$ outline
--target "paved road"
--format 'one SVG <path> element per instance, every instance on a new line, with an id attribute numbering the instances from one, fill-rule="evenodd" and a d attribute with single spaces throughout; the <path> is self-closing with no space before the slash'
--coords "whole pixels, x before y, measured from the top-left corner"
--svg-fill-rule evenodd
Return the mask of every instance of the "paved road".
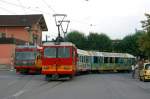
<path id="1" fill-rule="evenodd" d="M 150 82 L 140 82 L 140 81 L 136 79 L 132 79 L 130 74 L 96 74 L 84 75 L 76 77 L 72 80 L 63 82 L 59 81 L 54 81 L 50 82 L 44 81 L 44 76 L 40 75 L 21 75 L 14 73 L 16 72 L 8 71 L 0 71 L 0 99 L 149 99 L 150 97 Z"/>

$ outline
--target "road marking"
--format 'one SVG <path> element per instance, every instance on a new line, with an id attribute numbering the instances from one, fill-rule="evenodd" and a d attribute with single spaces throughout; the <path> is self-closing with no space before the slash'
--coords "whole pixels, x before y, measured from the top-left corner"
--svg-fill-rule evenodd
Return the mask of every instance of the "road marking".
<path id="1" fill-rule="evenodd" d="M 17 97 L 24 93 L 26 90 L 20 90 L 20 91 L 16 93 L 13 95 L 11 96 L 16 97 Z"/>
<path id="2" fill-rule="evenodd" d="M 9 86 L 14 84 L 19 80 L 14 80 L 16 81 L 9 82 L 8 85 Z"/>

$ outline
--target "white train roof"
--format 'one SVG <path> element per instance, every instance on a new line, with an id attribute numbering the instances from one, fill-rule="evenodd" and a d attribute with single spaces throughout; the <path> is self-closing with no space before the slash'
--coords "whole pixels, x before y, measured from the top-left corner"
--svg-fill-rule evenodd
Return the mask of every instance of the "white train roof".
<path id="1" fill-rule="evenodd" d="M 91 56 L 103 56 L 102 52 L 90 51 L 89 52 Z"/>
<path id="2" fill-rule="evenodd" d="M 126 53 L 126 57 L 131 58 L 136 58 L 136 57 L 130 54 Z"/>
<path id="3" fill-rule="evenodd" d="M 77 53 L 81 55 L 90 56 L 89 52 L 84 50 L 78 49 L 77 48 Z"/>
<path id="4" fill-rule="evenodd" d="M 127 53 L 117 53 L 109 52 L 105 52 L 91 51 L 87 51 L 79 49 L 77 49 L 77 53 L 83 55 L 90 56 L 94 56 L 107 57 L 115 57 L 128 58 L 136 58 L 132 55 Z"/>
<path id="5" fill-rule="evenodd" d="M 60 42 L 60 44 L 56 44 L 56 42 L 47 42 L 43 43 L 43 46 L 75 46 L 73 43 L 69 42 Z"/>
<path id="6" fill-rule="evenodd" d="M 106 52 L 102 52 L 103 56 L 106 57 L 125 57 L 125 54 L 121 53 L 116 53 Z"/>
<path id="7" fill-rule="evenodd" d="M 102 52 L 102 55 L 105 57 L 116 57 L 129 58 L 136 58 L 132 55 L 127 53 L 118 53 L 106 52 Z"/>
<path id="8" fill-rule="evenodd" d="M 17 45 L 16 48 L 39 48 L 39 46 L 33 45 Z"/>

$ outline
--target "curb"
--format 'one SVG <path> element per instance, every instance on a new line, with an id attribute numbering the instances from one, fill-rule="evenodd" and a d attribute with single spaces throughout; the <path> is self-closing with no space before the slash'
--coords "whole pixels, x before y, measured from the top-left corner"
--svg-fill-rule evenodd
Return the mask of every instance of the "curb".
<path id="1" fill-rule="evenodd" d="M 0 71 L 15 71 L 15 69 L 0 69 Z"/>

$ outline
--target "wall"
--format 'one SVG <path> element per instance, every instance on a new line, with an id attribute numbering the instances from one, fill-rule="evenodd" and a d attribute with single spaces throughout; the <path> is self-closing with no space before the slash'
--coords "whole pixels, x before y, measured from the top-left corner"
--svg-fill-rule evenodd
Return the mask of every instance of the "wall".
<path id="1" fill-rule="evenodd" d="M 11 64 L 11 60 L 13 60 L 10 58 L 14 57 L 15 53 L 15 46 L 17 45 L 11 44 L 0 44 L 0 64 L 4 64 L 8 65 Z"/>
<path id="2" fill-rule="evenodd" d="M 33 25 L 32 24 L 32 28 L 30 32 L 30 33 L 24 28 L 26 27 L 0 27 L 0 32 L 2 32 L 6 33 L 6 37 L 12 37 L 13 35 L 14 38 L 29 42 L 32 42 L 32 37 L 33 39 L 32 34 L 34 34 L 38 35 L 37 43 L 40 44 L 41 44 L 42 40 L 41 42 L 42 38 L 41 40 L 42 36 L 42 32 L 40 26 L 37 24 Z"/>
<path id="3" fill-rule="evenodd" d="M 12 37 L 13 35 L 14 38 L 26 41 L 29 41 L 29 33 L 23 28 L 25 27 L 0 27 L 0 32 L 2 32 L 6 33 L 6 37 Z"/>

